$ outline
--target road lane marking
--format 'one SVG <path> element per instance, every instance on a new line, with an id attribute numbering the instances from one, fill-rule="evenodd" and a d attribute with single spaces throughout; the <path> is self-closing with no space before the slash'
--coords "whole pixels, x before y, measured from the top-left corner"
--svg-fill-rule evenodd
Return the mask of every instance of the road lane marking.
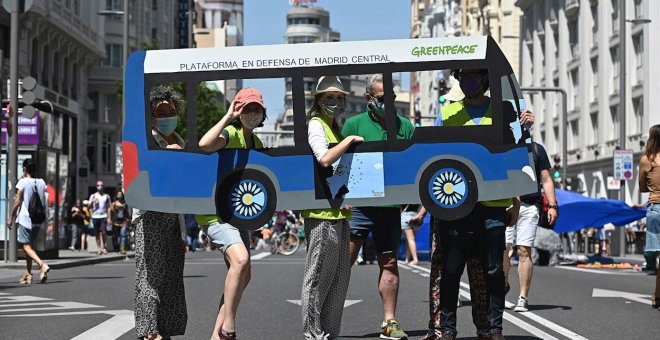
<path id="1" fill-rule="evenodd" d="M 271 255 L 273 254 L 269 252 L 262 252 L 251 256 L 250 259 L 253 260 L 257 260 L 262 259 Z"/>
<path id="2" fill-rule="evenodd" d="M 118 313 L 109 319 L 96 326 L 71 339 L 74 340 L 84 340 L 88 339 L 107 340 L 113 340 L 120 337 L 135 327 L 135 319 L 132 311 L 126 310 L 125 313 Z"/>
<path id="3" fill-rule="evenodd" d="M 344 303 L 344 308 L 346 308 L 350 306 L 358 303 L 364 301 L 362 300 L 345 300 Z M 288 302 L 301 306 L 301 300 L 285 300 Z"/>
<path id="4" fill-rule="evenodd" d="M 587 340 L 588 339 L 566 328 L 540 316 L 532 312 L 523 312 L 517 314 L 528 318 L 551 330 L 571 339 Z M 504 319 L 510 321 L 531 333 L 543 339 L 547 339 L 548 334 L 537 328 L 510 314 L 505 311 L 504 315 Z M 417 265 L 408 264 L 407 266 L 399 264 L 399 265 L 405 268 L 408 266 L 425 272 L 430 273 L 430 269 L 425 268 Z M 461 281 L 459 285 L 469 291 L 470 285 Z M 510 308 L 515 304 L 505 301 L 505 307 Z M 464 295 L 469 301 L 469 293 L 465 293 Z M 546 335 L 536 334 L 536 331 L 544 333 Z M 533 332 L 529 330 L 535 330 Z M 555 339 L 557 338 L 551 337 L 551 338 Z"/>
<path id="5" fill-rule="evenodd" d="M 53 310 L 64 309 L 74 309 L 97 308 L 103 308 L 103 306 L 74 302 L 44 302 L 40 303 L 14 304 L 5 304 L 0 307 L 0 313 L 16 312 L 33 311 Z M 12 308 L 6 309 L 6 307 L 23 307 L 21 308 Z M 26 306 L 37 306 L 35 307 L 24 307 Z M 44 307 L 46 306 L 53 306 L 51 307 Z"/>
<path id="6" fill-rule="evenodd" d="M 650 295 L 639 294 L 620 291 L 600 289 L 595 287 L 592 292 L 592 297 L 615 297 L 630 300 L 649 305 L 651 305 Z"/>
<path id="7" fill-rule="evenodd" d="M 30 302 L 47 301 L 51 301 L 54 299 L 40 297 L 32 296 L 4 296 L 0 297 L 0 307 L 5 306 L 7 305 L 1 305 L 1 304 L 13 302 Z"/>
<path id="8" fill-rule="evenodd" d="M 593 274 L 610 275 L 647 275 L 642 272 L 637 272 L 633 270 L 621 269 L 613 269 L 608 271 L 595 269 L 583 268 L 572 267 L 562 266 L 556 266 L 555 268 L 567 270 L 584 272 Z M 626 270 L 625 272 L 622 270 Z"/>

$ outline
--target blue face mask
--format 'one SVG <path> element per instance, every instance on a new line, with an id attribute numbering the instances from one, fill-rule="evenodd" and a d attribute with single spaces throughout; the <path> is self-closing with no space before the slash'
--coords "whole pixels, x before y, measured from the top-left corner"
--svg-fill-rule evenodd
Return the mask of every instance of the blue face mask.
<path id="1" fill-rule="evenodd" d="M 157 119 L 156 124 L 156 129 L 162 134 L 166 136 L 168 136 L 172 134 L 176 128 L 177 126 L 177 118 L 175 115 L 174 117 L 160 118 Z"/>

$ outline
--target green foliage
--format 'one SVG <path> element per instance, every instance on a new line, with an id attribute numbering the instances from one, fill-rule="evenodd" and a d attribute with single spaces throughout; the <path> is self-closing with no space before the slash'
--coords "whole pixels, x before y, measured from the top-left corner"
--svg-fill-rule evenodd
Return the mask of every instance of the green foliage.
<path id="1" fill-rule="evenodd" d="M 208 88 L 203 83 L 197 85 L 197 112 L 196 116 L 197 120 L 197 136 L 198 140 L 220 120 L 224 116 L 226 109 L 223 105 L 223 97 L 221 93 Z M 187 96 L 184 83 L 171 83 L 163 85 L 170 86 L 178 92 L 184 100 L 184 102 L 179 112 L 176 132 L 186 140 L 188 132 L 188 114 L 185 100 L 192 99 Z"/>

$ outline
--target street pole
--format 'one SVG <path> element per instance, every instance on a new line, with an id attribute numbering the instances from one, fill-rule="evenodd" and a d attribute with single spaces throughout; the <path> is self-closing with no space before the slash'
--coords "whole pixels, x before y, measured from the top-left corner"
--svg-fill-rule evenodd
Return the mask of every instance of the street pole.
<path id="1" fill-rule="evenodd" d="M 13 128 L 13 132 L 7 139 L 7 203 L 6 215 L 9 219 L 15 198 L 15 192 L 14 188 L 17 181 L 18 159 L 17 153 L 18 131 L 18 60 L 19 26 L 20 0 L 13 0 L 11 7 L 10 51 L 10 102 L 12 107 L 12 111 L 10 115 L 10 123 Z M 8 256 L 10 262 L 17 262 L 17 224 L 10 231 L 9 252 Z"/>
<path id="2" fill-rule="evenodd" d="M 619 148 L 623 151 L 626 147 L 626 37 L 626 0 L 619 0 L 619 60 L 620 64 L 619 85 Z M 619 256 L 623 256 L 625 253 L 625 234 L 624 228 L 620 227 L 616 231 L 618 235 L 618 240 L 617 244 L 619 251 Z M 619 199 L 625 202 L 626 184 L 626 180 L 621 180 L 619 195 Z"/>
<path id="3" fill-rule="evenodd" d="M 565 190 L 567 186 L 566 187 L 567 179 L 567 132 L 566 134 L 567 126 L 567 116 L 568 112 L 567 107 L 567 93 L 565 89 L 557 87 L 526 87 L 521 89 L 521 91 L 530 92 L 559 92 L 562 96 L 562 118 L 560 124 L 560 130 L 562 138 L 562 175 L 561 188 Z"/>
<path id="4" fill-rule="evenodd" d="M 189 0 L 188 7 L 188 47 L 190 48 L 194 48 L 195 46 L 193 39 L 193 34 L 192 29 L 193 31 L 193 25 L 192 21 L 193 19 L 193 12 L 194 0 Z"/>
<path id="5" fill-rule="evenodd" d="M 122 99 L 122 115 L 120 119 L 121 133 L 123 132 L 123 127 L 126 111 L 126 68 L 128 55 L 129 43 L 129 16 L 128 11 L 129 1 L 125 0 L 123 2 L 123 8 L 124 12 L 123 19 L 123 55 L 122 84 L 123 88 Z"/>

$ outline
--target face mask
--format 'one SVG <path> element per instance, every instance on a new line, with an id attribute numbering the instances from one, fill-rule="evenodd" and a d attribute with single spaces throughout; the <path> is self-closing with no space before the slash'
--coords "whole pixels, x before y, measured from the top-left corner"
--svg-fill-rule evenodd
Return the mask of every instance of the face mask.
<path id="1" fill-rule="evenodd" d="M 98 191 L 103 191 L 104 187 L 102 186 L 98 186 L 96 187 Z"/>
<path id="2" fill-rule="evenodd" d="M 322 101 L 322 106 L 327 115 L 331 116 L 329 117 L 334 117 L 344 112 L 344 100 L 342 99 L 336 100 L 338 99 L 327 99 Z"/>
<path id="3" fill-rule="evenodd" d="M 156 129 L 162 134 L 166 136 L 168 136 L 172 134 L 176 128 L 177 126 L 177 118 L 175 115 L 174 117 L 160 118 L 157 119 L 156 124 Z"/>
<path id="4" fill-rule="evenodd" d="M 482 88 L 480 83 L 478 81 L 466 76 L 462 76 L 459 82 L 459 84 L 461 89 L 463 93 L 464 93 L 466 97 L 470 98 L 474 97 L 481 92 Z"/>
<path id="5" fill-rule="evenodd" d="M 118 195 L 117 198 L 117 200 L 122 201 L 123 201 L 124 197 L 122 195 Z"/>
<path id="6" fill-rule="evenodd" d="M 373 110 L 375 114 L 379 116 L 380 117 L 384 117 L 385 115 L 385 105 L 386 104 L 382 103 L 374 98 L 373 100 L 372 98 L 372 105 L 375 110 Z"/>
<path id="7" fill-rule="evenodd" d="M 249 112 L 247 113 L 241 114 L 239 117 L 241 124 L 245 127 L 249 129 L 253 129 L 259 126 L 261 123 L 263 119 L 263 115 L 261 113 L 257 112 Z"/>

